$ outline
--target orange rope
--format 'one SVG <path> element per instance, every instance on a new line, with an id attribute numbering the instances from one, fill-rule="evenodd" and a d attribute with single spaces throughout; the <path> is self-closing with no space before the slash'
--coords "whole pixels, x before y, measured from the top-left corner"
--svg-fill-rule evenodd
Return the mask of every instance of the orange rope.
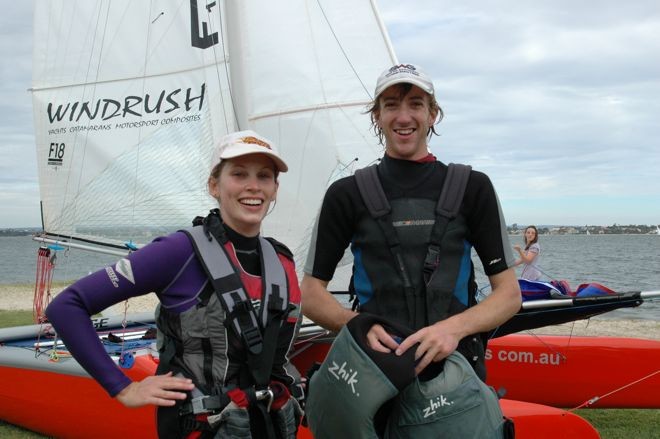
<path id="1" fill-rule="evenodd" d="M 49 303 L 51 298 L 51 293 L 50 291 L 55 263 L 55 253 L 51 254 L 51 250 L 47 247 L 41 246 L 38 251 L 36 277 L 33 304 L 33 318 L 35 323 L 38 324 L 46 322 L 45 310 Z"/>

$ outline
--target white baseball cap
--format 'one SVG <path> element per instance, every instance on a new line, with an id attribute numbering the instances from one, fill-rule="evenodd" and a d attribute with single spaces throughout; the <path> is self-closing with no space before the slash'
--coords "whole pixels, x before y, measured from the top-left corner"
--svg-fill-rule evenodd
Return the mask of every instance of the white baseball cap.
<path id="1" fill-rule="evenodd" d="M 276 146 L 269 140 L 251 130 L 245 130 L 228 134 L 222 137 L 216 146 L 213 153 L 211 163 L 211 171 L 223 160 L 230 159 L 249 154 L 264 154 L 271 158 L 274 162 L 279 172 L 287 172 L 288 166 L 279 155 Z"/>
<path id="2" fill-rule="evenodd" d="M 412 64 L 400 64 L 391 67 L 383 72 L 378 78 L 375 93 L 374 99 L 378 97 L 383 91 L 393 85 L 401 83 L 409 83 L 418 87 L 428 94 L 433 95 L 434 91 L 433 83 L 429 76 L 421 69 L 417 66 Z"/>

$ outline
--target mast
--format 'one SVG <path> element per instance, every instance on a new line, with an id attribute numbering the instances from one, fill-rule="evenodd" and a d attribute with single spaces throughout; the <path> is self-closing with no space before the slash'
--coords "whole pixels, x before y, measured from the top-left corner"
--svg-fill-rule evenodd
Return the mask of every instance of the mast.
<path id="1" fill-rule="evenodd" d="M 249 56 L 249 51 L 246 46 L 247 42 L 243 28 L 246 22 L 245 2 L 228 0 L 223 3 L 225 6 L 225 25 L 227 29 L 228 42 L 227 47 L 229 66 L 229 84 L 232 106 L 234 110 L 236 130 L 244 130 L 250 128 L 247 117 L 249 101 L 247 92 L 250 88 L 250 77 L 246 65 L 246 57 Z"/>

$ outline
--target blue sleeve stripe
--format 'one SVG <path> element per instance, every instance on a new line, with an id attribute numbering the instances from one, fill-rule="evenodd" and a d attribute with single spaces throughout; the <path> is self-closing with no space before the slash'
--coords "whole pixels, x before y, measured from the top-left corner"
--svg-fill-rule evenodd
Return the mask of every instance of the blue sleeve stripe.
<path id="1" fill-rule="evenodd" d="M 464 250 L 461 259 L 459 271 L 454 291 L 453 292 L 454 296 L 467 307 L 469 304 L 468 296 L 469 292 L 469 281 L 472 268 L 471 254 L 472 246 L 466 241 L 464 241 Z"/>
<path id="2" fill-rule="evenodd" d="M 362 260 L 362 250 L 353 246 L 351 247 L 354 259 L 354 264 L 353 283 L 360 304 L 363 305 L 369 301 L 373 296 L 373 286 L 364 267 Z"/>

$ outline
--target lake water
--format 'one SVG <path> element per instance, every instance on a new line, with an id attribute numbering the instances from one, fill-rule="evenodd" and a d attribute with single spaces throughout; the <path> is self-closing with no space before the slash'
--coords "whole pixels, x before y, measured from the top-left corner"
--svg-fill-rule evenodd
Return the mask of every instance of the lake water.
<path id="1" fill-rule="evenodd" d="M 539 235 L 539 242 L 541 249 L 541 258 L 540 268 L 545 276 L 544 280 L 567 280 L 573 289 L 584 283 L 597 282 L 617 292 L 636 291 L 660 291 L 660 235 Z M 660 320 L 660 299 L 645 302 L 637 308 L 618 310 L 603 315 L 603 317 L 622 318 L 638 318 Z M 478 282 L 480 286 L 488 284 L 479 260 L 475 260 Z M 511 245 L 524 245 L 523 236 L 510 236 Z M 522 267 L 516 267 L 519 276 Z"/>
<path id="2" fill-rule="evenodd" d="M 0 237 L 0 284 L 35 283 L 37 254 L 41 243 L 32 240 L 32 236 L 19 236 L 17 237 Z M 117 260 L 117 256 L 107 255 L 86 251 L 73 249 L 69 251 L 64 250 L 56 252 L 56 257 L 53 281 L 64 281 L 77 279 Z"/>
<path id="3" fill-rule="evenodd" d="M 541 235 L 539 241 L 542 251 L 541 269 L 549 279 L 565 279 L 574 289 L 581 283 L 597 282 L 617 291 L 660 291 L 660 235 Z M 15 237 L 0 237 L 0 284 L 33 283 L 35 279 L 37 252 L 40 244 L 32 240 L 30 236 Z M 63 281 L 76 279 L 115 261 L 117 257 L 78 250 L 58 251 L 54 279 Z M 608 313 L 604 317 L 621 318 L 636 318 L 660 320 L 660 300 L 648 301 L 638 308 L 621 310 Z M 474 261 L 480 286 L 487 284 L 480 262 Z M 510 236 L 511 244 L 523 244 L 522 236 Z"/>

